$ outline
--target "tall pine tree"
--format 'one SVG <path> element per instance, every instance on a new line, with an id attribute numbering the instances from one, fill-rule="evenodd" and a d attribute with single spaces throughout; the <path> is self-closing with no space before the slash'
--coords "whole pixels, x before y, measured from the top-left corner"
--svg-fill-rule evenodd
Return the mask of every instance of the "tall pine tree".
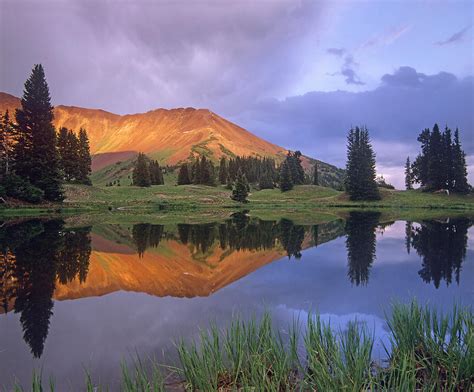
<path id="1" fill-rule="evenodd" d="M 459 131 L 457 128 L 454 134 L 453 152 L 453 191 L 460 193 L 467 193 L 471 190 L 467 180 L 467 171 L 465 155 L 464 151 L 462 149 L 460 140 L 459 135 Z"/>
<path id="2" fill-rule="evenodd" d="M 35 186 L 44 191 L 45 198 L 52 201 L 63 201 L 63 193 L 61 185 L 60 163 L 56 147 L 56 133 L 53 124 L 53 107 L 51 106 L 49 90 L 42 65 L 34 65 L 31 75 L 25 83 L 23 95 L 21 102 L 21 108 L 16 110 L 16 118 L 18 138 L 14 148 L 15 168 L 16 174 L 27 180 Z"/>
<path id="3" fill-rule="evenodd" d="M 237 178 L 234 184 L 231 197 L 232 200 L 242 203 L 247 203 L 248 201 L 247 199 L 249 186 L 248 182 L 245 176 L 239 168 L 239 170 L 237 174 Z"/>
<path id="4" fill-rule="evenodd" d="M 313 169 L 313 185 L 319 185 L 318 169 L 318 165 L 317 161 L 315 161 Z"/>
<path id="5" fill-rule="evenodd" d="M 357 127 L 350 130 L 348 135 L 347 154 L 346 177 L 346 190 L 349 195 L 351 200 L 379 200 L 380 196 L 376 181 L 375 162 L 375 156 L 370 141 L 368 130 L 364 128 Z"/>
<path id="6" fill-rule="evenodd" d="M 14 138 L 14 127 L 10 119 L 9 113 L 8 109 L 0 119 L 0 179 L 4 176 L 8 176 L 12 165 L 12 154 Z"/>
<path id="7" fill-rule="evenodd" d="M 136 160 L 133 171 L 132 176 L 133 181 L 133 185 L 143 187 L 149 187 L 151 184 L 150 173 L 146 155 L 142 153 L 139 153 Z"/>
<path id="8" fill-rule="evenodd" d="M 79 141 L 79 153 L 78 151 L 79 159 L 79 175 L 78 182 L 86 185 L 90 185 L 92 184 L 90 179 L 92 159 L 91 160 L 89 141 L 88 137 L 87 132 L 84 128 L 80 128 L 78 137 Z"/>
<path id="9" fill-rule="evenodd" d="M 189 174 L 188 165 L 185 163 L 181 165 L 180 168 L 177 181 L 177 185 L 187 185 L 191 183 L 190 177 Z"/>
<path id="10" fill-rule="evenodd" d="M 220 184 L 225 185 L 227 180 L 228 171 L 227 167 L 227 163 L 225 157 L 222 157 L 220 161 L 219 170 L 219 180 Z"/>
<path id="11" fill-rule="evenodd" d="M 412 171 L 409 158 L 408 156 L 406 161 L 405 168 L 405 184 L 406 190 L 410 190 L 413 189 L 412 182 L 413 182 L 412 177 Z"/>
<path id="12" fill-rule="evenodd" d="M 286 159 L 282 164 L 280 168 L 280 188 L 281 192 L 291 191 L 290 190 L 294 188 L 293 187 L 293 183 L 291 174 L 288 162 Z"/>

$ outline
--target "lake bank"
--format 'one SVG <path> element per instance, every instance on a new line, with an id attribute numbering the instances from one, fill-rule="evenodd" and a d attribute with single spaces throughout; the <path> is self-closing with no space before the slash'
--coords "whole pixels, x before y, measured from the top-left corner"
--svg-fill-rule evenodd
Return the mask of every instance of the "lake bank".
<path id="1" fill-rule="evenodd" d="M 197 213 L 227 216 L 231 211 L 247 210 L 256 215 L 264 216 L 292 214 L 308 215 L 318 210 L 338 211 L 359 209 L 380 209 L 403 214 L 408 210 L 423 210 L 474 211 L 474 195 L 439 194 L 425 193 L 416 190 L 410 191 L 381 190 L 382 199 L 378 201 L 356 202 L 350 201 L 346 194 L 330 188 L 315 186 L 297 186 L 291 191 L 282 193 L 279 189 L 257 191 L 253 189 L 249 196 L 249 203 L 241 204 L 230 200 L 231 191 L 223 187 L 213 187 L 198 185 L 176 186 L 172 185 L 154 186 L 145 188 L 126 186 L 120 187 L 116 186 L 104 187 L 73 185 L 65 185 L 66 199 L 62 204 L 41 204 L 37 205 L 16 203 L 10 208 L 0 209 L 0 216 L 23 216 L 45 214 L 61 214 L 92 213 L 115 211 L 141 213 L 146 214 L 161 211 L 172 211 L 179 214 Z"/>

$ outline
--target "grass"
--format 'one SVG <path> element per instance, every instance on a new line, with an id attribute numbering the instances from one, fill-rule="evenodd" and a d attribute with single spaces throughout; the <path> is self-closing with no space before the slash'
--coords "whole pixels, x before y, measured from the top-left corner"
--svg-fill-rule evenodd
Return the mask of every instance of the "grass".
<path id="1" fill-rule="evenodd" d="M 279 189 L 257 191 L 252 189 L 249 199 L 249 203 L 243 206 L 247 209 L 271 209 L 278 208 L 282 209 L 329 208 L 335 207 L 344 208 L 403 208 L 460 209 L 474 209 L 474 195 L 450 195 L 425 193 L 416 190 L 410 191 L 398 191 L 382 190 L 382 200 L 370 202 L 351 202 L 344 193 L 330 188 L 315 186 L 304 185 L 297 186 L 291 191 L 282 193 Z M 214 187 L 195 185 L 181 186 L 167 185 L 144 188 L 127 186 L 115 187 L 101 187 L 67 186 L 66 190 L 68 202 L 75 205 L 85 204 L 90 205 L 137 206 L 165 204 L 179 208 L 201 208 L 212 207 L 230 208 L 243 207 L 239 203 L 233 202 L 230 198 L 231 192 L 223 187 Z"/>
<path id="2" fill-rule="evenodd" d="M 474 384 L 474 320 L 471 308 L 454 307 L 450 314 L 443 315 L 414 301 L 408 305 L 394 304 L 387 319 L 391 349 L 387 349 L 387 361 L 385 367 L 373 361 L 374 336 L 368 328 L 356 322 L 349 323 L 346 330 L 335 331 L 329 324 L 322 322 L 319 316 L 309 315 L 303 333 L 299 323 L 295 320 L 287 334 L 283 334 L 273 328 L 270 316 L 266 313 L 258 323 L 253 319 L 246 322 L 236 318 L 227 329 L 220 330 L 216 326 L 202 332 L 198 340 L 187 345 L 183 340 L 177 344 L 180 365 L 176 368 L 164 368 L 152 362 L 151 370 L 138 359 L 131 367 L 122 365 L 122 391 L 161 391 L 165 390 L 214 391 L 294 391 L 298 390 L 337 391 L 471 391 Z M 32 391 L 54 390 L 54 383 L 49 381 L 47 387 L 43 388 L 41 376 L 33 375 Z M 87 375 L 85 390 L 104 390 Z M 169 383 L 163 374 L 172 375 L 177 382 Z M 16 386 L 16 391 L 22 391 L 21 386 Z"/>

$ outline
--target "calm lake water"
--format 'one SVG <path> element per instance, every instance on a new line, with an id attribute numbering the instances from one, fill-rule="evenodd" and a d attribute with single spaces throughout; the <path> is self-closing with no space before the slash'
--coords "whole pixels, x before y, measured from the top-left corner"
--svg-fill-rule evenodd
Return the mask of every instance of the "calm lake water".
<path id="1" fill-rule="evenodd" d="M 344 328 L 348 321 L 356 319 L 368 325 L 380 342 L 387 342 L 384 315 L 392 301 L 409 301 L 414 297 L 443 311 L 449 311 L 454 303 L 474 305 L 474 230 L 471 219 L 463 218 L 410 222 L 400 221 L 380 223 L 380 214 L 371 212 L 352 212 L 348 218 L 314 226 L 299 226 L 288 220 L 262 221 L 240 214 L 225 222 L 196 225 L 106 224 L 70 229 L 60 220 L 26 220 L 19 223 L 5 222 L 0 230 L 0 385 L 6 388 L 16 379 L 26 387 L 35 369 L 41 369 L 45 380 L 53 373 L 58 390 L 77 390 L 84 385 L 84 369 L 88 369 L 95 380 L 114 387 L 120 380 L 120 361 L 129 360 L 137 351 L 142 358 L 154 357 L 161 361 L 174 362 L 174 344 L 180 337 L 193 338 L 211 322 L 226 326 L 235 314 L 248 317 L 270 311 L 277 326 L 285 330 L 297 316 L 304 322 L 309 310 L 317 311 L 336 328 Z M 377 344 L 374 355 L 383 356 L 382 345 Z"/>

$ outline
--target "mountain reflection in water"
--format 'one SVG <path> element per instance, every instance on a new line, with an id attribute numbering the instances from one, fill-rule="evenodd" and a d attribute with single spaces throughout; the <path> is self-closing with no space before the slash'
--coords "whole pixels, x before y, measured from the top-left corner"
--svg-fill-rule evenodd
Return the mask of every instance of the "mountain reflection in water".
<path id="1" fill-rule="evenodd" d="M 19 313 L 23 337 L 35 358 L 42 355 L 54 306 L 53 299 L 62 300 L 105 295 L 119 290 L 142 292 L 157 296 L 187 297 L 208 296 L 273 261 L 286 257 L 298 261 L 302 256 L 302 251 L 346 235 L 347 277 L 354 286 L 369 284 L 371 268 L 376 258 L 377 236 L 394 222 L 380 224 L 380 212 L 351 212 L 347 219 L 312 226 L 296 225 L 291 220 L 265 221 L 238 214 L 225 222 L 201 224 L 181 224 L 167 226 L 144 223 L 129 225 L 98 225 L 93 227 L 67 228 L 62 220 L 36 219 L 18 222 L 5 222 L 0 231 L 0 299 L 3 311 Z M 443 280 L 448 285 L 455 281 L 458 285 L 466 252 L 469 228 L 472 222 L 467 217 L 442 221 L 407 222 L 405 244 L 407 253 L 414 249 L 421 258 L 419 275 L 424 282 L 432 283 L 437 289 Z"/>

